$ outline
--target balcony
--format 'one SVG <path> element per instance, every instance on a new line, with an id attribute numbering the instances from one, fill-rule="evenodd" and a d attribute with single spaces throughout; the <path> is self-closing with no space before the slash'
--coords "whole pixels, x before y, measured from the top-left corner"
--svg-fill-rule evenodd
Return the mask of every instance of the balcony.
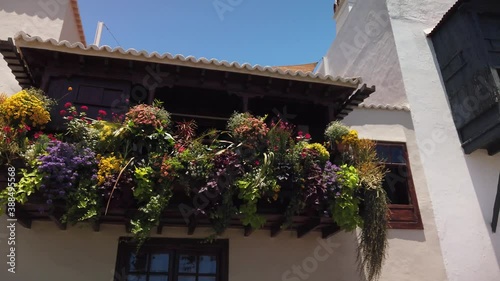
<path id="1" fill-rule="evenodd" d="M 479 149 L 486 149 L 491 156 L 500 151 L 500 45 L 500 4 L 493 1 L 458 1 L 446 14 L 430 35 L 432 40 L 454 121 L 465 153 L 469 154 Z"/>

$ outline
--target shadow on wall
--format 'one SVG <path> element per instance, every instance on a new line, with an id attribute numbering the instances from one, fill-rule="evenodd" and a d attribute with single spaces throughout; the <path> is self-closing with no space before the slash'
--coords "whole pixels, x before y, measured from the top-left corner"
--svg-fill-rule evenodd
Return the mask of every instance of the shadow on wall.
<path id="1" fill-rule="evenodd" d="M 406 111 L 397 110 L 393 110 L 371 109 L 360 108 L 355 110 L 345 118 L 344 122 L 350 126 L 380 125 L 392 125 L 396 124 L 404 127 L 409 130 L 413 130 L 413 124 L 410 113 Z"/>
<path id="2" fill-rule="evenodd" d="M 16 0 L 14 1 L 0 1 L 0 12 L 10 13 L 14 13 L 19 15 L 36 16 L 42 19 L 47 18 L 54 20 L 58 19 L 63 20 L 65 16 L 65 12 L 70 0 L 60 1 L 62 0 Z"/>
<path id="3" fill-rule="evenodd" d="M 481 210 L 485 226 L 488 230 L 490 240 L 494 250 L 498 264 L 500 264 L 500 227 L 497 226 L 497 233 L 492 233 L 491 225 L 493 214 L 493 207 L 498 185 L 500 170 L 500 154 L 493 156 L 489 156 L 485 150 L 479 150 L 469 155 L 466 155 L 465 159 L 474 188 Z"/>

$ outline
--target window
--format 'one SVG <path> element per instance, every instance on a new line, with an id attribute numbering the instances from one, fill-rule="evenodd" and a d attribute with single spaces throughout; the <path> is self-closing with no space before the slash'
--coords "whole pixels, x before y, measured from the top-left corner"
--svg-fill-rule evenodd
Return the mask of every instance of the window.
<path id="1" fill-rule="evenodd" d="M 227 281 L 228 269 L 228 240 L 217 240 L 212 243 L 207 243 L 203 240 L 191 239 L 180 239 L 158 238 L 149 239 L 137 252 L 137 245 L 128 238 L 121 238 L 119 244 L 115 277 L 115 281 Z"/>
<path id="2" fill-rule="evenodd" d="M 390 217 L 390 227 L 397 229 L 423 229 L 423 226 L 413 183 L 406 145 L 403 143 L 378 142 L 376 147 L 377 153 L 382 162 L 388 171 L 384 179 L 383 186 L 387 193 L 390 202 L 389 207 L 391 212 Z"/>

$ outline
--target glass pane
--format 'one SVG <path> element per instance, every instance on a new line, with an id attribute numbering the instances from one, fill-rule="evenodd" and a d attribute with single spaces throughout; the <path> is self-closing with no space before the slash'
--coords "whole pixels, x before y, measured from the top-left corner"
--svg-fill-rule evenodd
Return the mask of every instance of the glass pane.
<path id="1" fill-rule="evenodd" d="M 200 256 L 199 265 L 199 273 L 216 273 L 216 267 L 217 263 L 216 258 L 215 256 Z"/>
<path id="2" fill-rule="evenodd" d="M 391 150 L 392 159 L 391 160 L 392 163 L 405 163 L 404 152 L 403 147 L 399 146 L 393 146 Z"/>
<path id="3" fill-rule="evenodd" d="M 147 271 L 147 259 L 148 255 L 144 253 L 134 254 L 136 253 L 131 253 L 129 261 L 129 271 L 132 272 L 136 272 L 140 271 L 144 272 Z"/>
<path id="4" fill-rule="evenodd" d="M 136 275 L 130 274 L 129 276 L 128 274 L 127 281 L 146 281 L 146 275 Z"/>
<path id="5" fill-rule="evenodd" d="M 196 281 L 196 277 L 194 276 L 178 276 L 178 281 Z"/>
<path id="6" fill-rule="evenodd" d="M 196 273 L 196 260 L 197 256 L 195 255 L 180 255 L 179 262 L 179 272 L 184 273 Z"/>
<path id="7" fill-rule="evenodd" d="M 200 276 L 198 279 L 198 281 L 215 281 L 216 279 L 216 277 Z"/>
<path id="8" fill-rule="evenodd" d="M 386 192 L 391 204 L 410 204 L 409 193 L 409 188 L 408 184 L 407 171 L 406 167 L 393 165 L 386 165 L 386 167 L 389 171 L 385 176 L 383 186 Z"/>
<path id="9" fill-rule="evenodd" d="M 156 254 L 151 254 L 151 259 L 150 272 L 168 272 L 169 270 L 169 254 L 165 253 L 160 254 L 158 253 Z"/>
<path id="10" fill-rule="evenodd" d="M 168 275 L 150 275 L 149 280 L 150 281 L 168 281 Z"/>
<path id="11" fill-rule="evenodd" d="M 376 148 L 377 155 L 381 162 L 386 162 L 390 161 L 390 147 L 382 145 L 377 145 Z"/>

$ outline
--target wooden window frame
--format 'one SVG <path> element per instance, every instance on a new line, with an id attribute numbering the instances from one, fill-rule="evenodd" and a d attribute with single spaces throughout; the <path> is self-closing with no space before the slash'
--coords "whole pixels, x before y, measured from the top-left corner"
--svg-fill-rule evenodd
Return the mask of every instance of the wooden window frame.
<path id="1" fill-rule="evenodd" d="M 217 256 L 217 266 L 216 281 L 228 281 L 229 251 L 229 243 L 227 239 L 219 239 L 210 243 L 205 240 L 200 239 L 168 238 L 150 238 L 141 246 L 140 251 L 163 253 L 170 253 L 168 275 L 168 281 L 176 281 L 179 275 L 185 275 L 208 276 L 200 273 L 190 274 L 179 274 L 178 269 L 179 257 L 181 254 L 212 255 Z M 129 237 L 121 237 L 119 241 L 116 262 L 114 281 L 126 281 L 128 258 L 130 253 L 136 253 L 137 249 L 137 244 Z"/>
<path id="2" fill-rule="evenodd" d="M 378 145 L 385 146 L 393 146 L 402 147 L 404 154 L 404 158 L 408 175 L 407 176 L 408 193 L 410 204 L 389 204 L 390 213 L 389 226 L 392 229 L 424 229 L 419 207 L 411 169 L 411 165 L 408 154 L 406 143 L 402 142 L 376 141 L 377 147 Z"/>

